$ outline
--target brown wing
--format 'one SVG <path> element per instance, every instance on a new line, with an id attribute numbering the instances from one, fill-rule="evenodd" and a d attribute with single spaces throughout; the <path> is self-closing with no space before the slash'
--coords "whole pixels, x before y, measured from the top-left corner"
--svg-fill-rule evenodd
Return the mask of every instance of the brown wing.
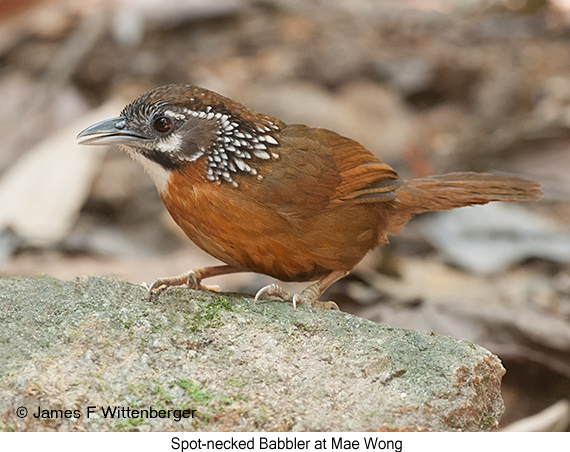
<path id="1" fill-rule="evenodd" d="M 374 202 L 385 202 L 395 199 L 394 191 L 401 186 L 402 182 L 398 175 L 391 167 L 377 159 L 371 152 L 355 141 L 324 129 L 315 129 L 323 143 L 327 144 L 331 151 L 342 180 L 336 188 L 335 197 L 330 201 L 334 203 L 345 202 L 363 203 Z"/>
<path id="2" fill-rule="evenodd" d="M 355 141 L 328 130 L 312 128 L 301 125 L 290 125 L 285 128 L 280 136 L 281 154 L 280 160 L 272 163 L 273 168 L 265 167 L 263 190 L 260 200 L 294 222 L 295 218 L 311 216 L 323 210 L 326 206 L 347 203 L 369 203 L 390 201 L 395 198 L 394 192 L 402 183 L 395 171 L 387 165 L 379 161 L 371 152 Z"/>

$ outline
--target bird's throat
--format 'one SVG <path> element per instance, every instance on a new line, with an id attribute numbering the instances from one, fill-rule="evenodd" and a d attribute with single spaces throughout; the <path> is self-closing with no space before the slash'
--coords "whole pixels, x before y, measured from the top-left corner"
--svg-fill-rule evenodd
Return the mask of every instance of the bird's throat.
<path id="1" fill-rule="evenodd" d="M 140 163 L 153 181 L 158 191 L 161 196 L 166 191 L 172 171 L 161 164 L 150 159 L 136 151 L 124 146 L 123 147 L 132 158 Z"/>

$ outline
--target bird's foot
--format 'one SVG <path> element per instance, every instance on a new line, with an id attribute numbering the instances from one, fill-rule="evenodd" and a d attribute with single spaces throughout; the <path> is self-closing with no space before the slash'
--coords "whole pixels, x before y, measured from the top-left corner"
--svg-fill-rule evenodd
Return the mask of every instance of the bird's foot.
<path id="1" fill-rule="evenodd" d="M 321 294 L 318 283 L 310 285 L 299 294 L 292 294 L 284 290 L 283 288 L 276 284 L 270 284 L 260 289 L 255 296 L 254 300 L 255 302 L 263 296 L 269 296 L 276 297 L 286 302 L 292 302 L 294 309 L 298 305 L 304 304 L 327 310 L 339 310 L 338 306 L 335 302 L 329 301 L 319 301 L 318 299 Z"/>
<path id="2" fill-rule="evenodd" d="M 197 268 L 177 276 L 158 278 L 154 281 L 148 289 L 148 293 L 158 292 L 170 286 L 180 286 L 184 285 L 191 289 L 202 289 L 220 291 L 219 286 L 207 286 L 202 284 L 201 281 L 205 276 L 205 269 Z"/>

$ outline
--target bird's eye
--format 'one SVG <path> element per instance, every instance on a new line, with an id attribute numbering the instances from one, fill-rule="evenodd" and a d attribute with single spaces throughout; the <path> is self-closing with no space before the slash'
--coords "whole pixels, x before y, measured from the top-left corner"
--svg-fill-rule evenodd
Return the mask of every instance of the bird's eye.
<path id="1" fill-rule="evenodd" d="M 156 117 L 155 117 L 152 122 L 152 126 L 156 131 L 161 133 L 165 133 L 171 130 L 173 126 L 173 124 L 172 119 L 166 116 L 161 115 Z"/>

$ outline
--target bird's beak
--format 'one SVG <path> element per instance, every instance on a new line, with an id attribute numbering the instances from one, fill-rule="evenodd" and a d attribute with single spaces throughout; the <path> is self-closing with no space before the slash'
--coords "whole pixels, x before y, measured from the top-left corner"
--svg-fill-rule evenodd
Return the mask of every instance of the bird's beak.
<path id="1" fill-rule="evenodd" d="M 77 137 L 78 143 L 84 145 L 100 145 L 117 144 L 132 145 L 134 141 L 141 141 L 148 140 L 148 138 L 128 128 L 125 118 L 121 116 L 105 120 L 90 126 L 83 130 Z"/>

